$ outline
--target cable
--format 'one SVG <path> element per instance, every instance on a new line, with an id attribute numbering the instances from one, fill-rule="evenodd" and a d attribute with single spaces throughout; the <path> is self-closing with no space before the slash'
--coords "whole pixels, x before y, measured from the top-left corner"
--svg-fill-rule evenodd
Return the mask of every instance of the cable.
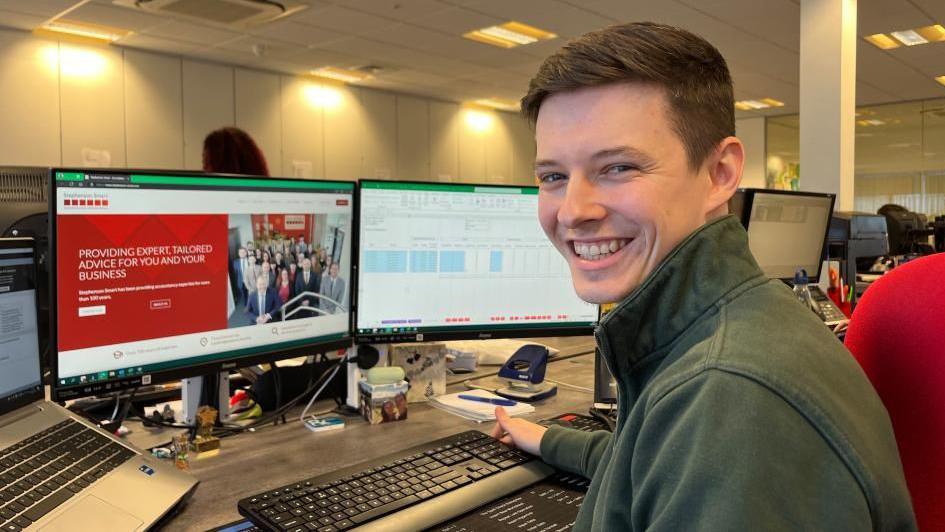
<path id="1" fill-rule="evenodd" d="M 590 408 L 588 412 L 594 418 L 608 426 L 610 432 L 614 432 L 615 428 L 615 422 L 611 416 L 595 408 Z"/>
<path id="2" fill-rule="evenodd" d="M 325 381 L 319 389 L 314 393 L 306 406 L 300 415 L 299 420 L 304 425 L 306 415 L 314 402 L 318 397 L 323 390 L 331 381 L 340 369 L 342 365 L 338 364 L 334 368 L 331 374 Z M 304 426 L 309 427 L 307 425 Z"/>
<path id="3" fill-rule="evenodd" d="M 589 388 L 575 385 L 559 381 L 549 379 L 545 379 L 546 382 L 552 383 L 562 387 L 572 389 L 583 392 L 593 394 L 594 390 Z"/>
<path id="4" fill-rule="evenodd" d="M 133 405 L 128 409 L 143 422 L 146 422 L 163 427 L 172 428 L 194 430 L 196 425 L 191 425 L 165 422 L 163 419 L 157 419 L 148 417 L 145 413 Z"/>
<path id="5" fill-rule="evenodd" d="M 283 415 L 287 411 L 292 408 L 309 393 L 322 386 L 323 381 L 328 374 L 333 372 L 336 368 L 340 368 L 342 364 L 347 361 L 345 357 L 340 357 L 336 365 L 326 369 L 319 377 L 314 384 L 302 392 L 302 393 L 285 404 L 278 410 L 272 412 L 255 420 L 251 424 L 238 426 L 232 425 L 228 425 L 219 430 L 219 434 L 215 433 L 215 435 L 222 436 L 253 430 L 257 427 L 265 424 L 273 419 Z M 329 377 L 326 382 L 331 382 Z"/>

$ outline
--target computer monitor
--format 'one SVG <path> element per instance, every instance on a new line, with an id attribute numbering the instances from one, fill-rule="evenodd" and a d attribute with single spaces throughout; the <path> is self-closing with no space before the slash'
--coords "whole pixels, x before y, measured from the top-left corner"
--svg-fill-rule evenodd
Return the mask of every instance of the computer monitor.
<path id="1" fill-rule="evenodd" d="M 49 304 L 48 283 L 49 275 L 47 259 L 48 251 L 48 179 L 49 167 L 0 166 L 0 238 L 19 237 L 31 238 L 35 240 L 37 253 L 36 262 L 36 286 L 38 290 L 40 350 L 43 354 L 43 367 L 48 368 L 50 364 L 48 358 Z"/>
<path id="2" fill-rule="evenodd" d="M 55 169 L 50 183 L 53 289 L 53 396 L 59 400 L 210 373 L 269 360 L 345 347 L 351 345 L 350 296 L 344 286 L 351 276 L 354 183 L 120 170 Z M 248 258 L 250 254 L 270 259 L 265 267 Z M 283 268 L 296 282 L 282 283 Z M 321 259 L 334 275 L 321 275 Z M 328 267 L 328 256 L 336 260 L 336 266 Z M 305 272 L 306 264 L 319 264 Z M 329 252 L 312 254 L 327 247 Z"/>
<path id="3" fill-rule="evenodd" d="M 556 336 L 590 334 L 598 320 L 598 306 L 581 301 L 575 293 L 567 264 L 542 231 L 537 218 L 537 187 L 377 181 L 363 180 L 359 186 L 358 243 L 359 254 L 356 311 L 356 341 L 366 343 L 535 336 Z"/>
<path id="4" fill-rule="evenodd" d="M 740 206 L 741 220 L 748 233 L 749 247 L 762 270 L 768 277 L 791 281 L 798 269 L 806 269 L 810 283 L 818 282 L 825 253 L 827 235 L 835 198 L 834 194 L 762 189 L 741 189 L 732 204 Z"/>
<path id="5" fill-rule="evenodd" d="M 618 399 L 617 390 L 617 384 L 615 379 L 599 351 L 595 351 L 595 358 L 594 402 L 594 407 L 600 409 L 609 409 L 616 408 Z"/>
<path id="6" fill-rule="evenodd" d="M 43 398 L 39 346 L 35 256 L 33 239 L 25 238 L 0 238 L 0 416 L 26 404 Z"/>

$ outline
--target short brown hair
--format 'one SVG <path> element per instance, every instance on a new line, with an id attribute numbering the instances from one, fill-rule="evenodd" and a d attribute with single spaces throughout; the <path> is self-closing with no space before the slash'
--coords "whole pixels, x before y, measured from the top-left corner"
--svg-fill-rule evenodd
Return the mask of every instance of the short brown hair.
<path id="1" fill-rule="evenodd" d="M 690 32 L 671 26 L 648 22 L 616 25 L 586 34 L 570 42 L 544 61 L 529 85 L 528 93 L 521 101 L 521 111 L 533 126 L 536 122 L 542 102 L 550 95 L 582 88 L 624 82 L 650 83 L 663 88 L 667 97 L 669 117 L 686 150 L 690 167 L 698 168 L 721 141 L 735 132 L 732 80 L 725 60 L 717 49 L 704 39 Z"/>

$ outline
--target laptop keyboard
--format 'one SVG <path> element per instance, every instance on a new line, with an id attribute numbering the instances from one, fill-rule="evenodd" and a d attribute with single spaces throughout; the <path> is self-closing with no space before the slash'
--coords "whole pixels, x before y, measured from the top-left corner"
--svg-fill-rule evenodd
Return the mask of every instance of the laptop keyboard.
<path id="1" fill-rule="evenodd" d="M 136 453 L 103 434 L 76 421 L 68 419 L 0 451 L 0 532 L 17 532 L 27 527 L 115 468 L 132 458 Z"/>

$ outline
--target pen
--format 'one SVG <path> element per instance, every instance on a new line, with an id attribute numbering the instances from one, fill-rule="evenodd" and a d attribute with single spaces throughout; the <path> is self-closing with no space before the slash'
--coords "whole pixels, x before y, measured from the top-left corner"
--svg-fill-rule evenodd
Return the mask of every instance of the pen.
<path id="1" fill-rule="evenodd" d="M 461 399 L 472 401 L 492 404 L 498 406 L 516 406 L 517 402 L 505 399 L 483 397 L 472 395 L 465 394 L 461 394 L 457 396 Z"/>

